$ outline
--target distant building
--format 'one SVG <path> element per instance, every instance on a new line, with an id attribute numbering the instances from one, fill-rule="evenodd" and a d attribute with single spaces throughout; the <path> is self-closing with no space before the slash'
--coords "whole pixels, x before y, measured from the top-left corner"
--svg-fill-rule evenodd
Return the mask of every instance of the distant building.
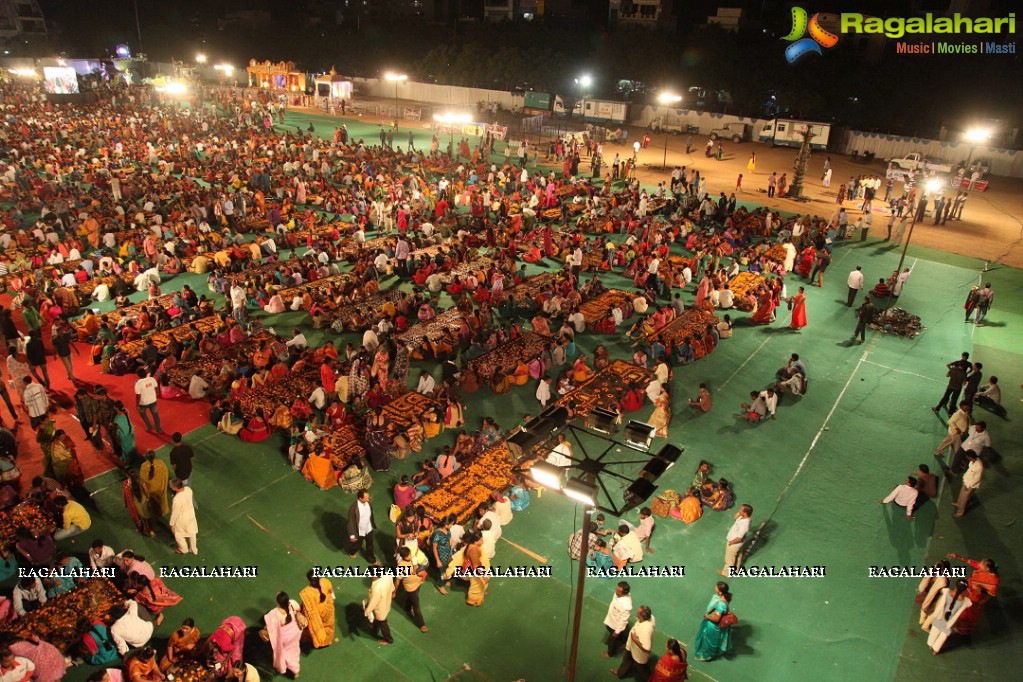
<path id="1" fill-rule="evenodd" d="M 6 44 L 21 39 L 46 37 L 47 33 L 45 18 L 36 0 L 0 0 L 0 40 Z"/>
<path id="2" fill-rule="evenodd" d="M 735 32 L 739 30 L 741 24 L 743 19 L 743 12 L 741 8 L 730 8 L 718 7 L 716 15 L 707 17 L 707 23 L 717 25 L 726 30 Z"/>
<path id="3" fill-rule="evenodd" d="M 674 0 L 610 0 L 608 19 L 609 28 L 618 29 L 674 30 L 675 22 L 673 8 Z"/>
<path id="4" fill-rule="evenodd" d="M 483 11 L 484 22 L 494 23 L 517 20 L 531 20 L 543 14 L 544 6 L 544 0 L 484 0 Z"/>

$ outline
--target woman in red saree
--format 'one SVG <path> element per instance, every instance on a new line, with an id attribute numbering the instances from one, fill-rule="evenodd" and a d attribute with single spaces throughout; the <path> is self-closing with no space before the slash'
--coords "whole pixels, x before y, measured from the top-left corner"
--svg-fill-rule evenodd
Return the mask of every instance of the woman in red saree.
<path id="1" fill-rule="evenodd" d="M 972 603 L 959 617 L 955 624 L 955 632 L 964 635 L 970 635 L 983 613 L 985 605 L 989 600 L 997 595 L 1000 579 L 997 567 L 992 559 L 984 559 L 977 561 L 955 554 L 949 554 L 948 558 L 963 561 L 973 568 L 973 572 L 967 580 L 967 590 L 966 595 Z"/>
<path id="2" fill-rule="evenodd" d="M 678 641 L 674 639 L 668 639 L 665 654 L 659 659 L 654 671 L 648 682 L 682 682 L 688 679 L 687 672 L 688 666 L 686 652 L 681 647 Z"/>
<path id="3" fill-rule="evenodd" d="M 812 245 L 807 247 L 802 251 L 799 263 L 796 269 L 802 279 L 807 279 L 811 273 L 816 256 L 816 250 Z"/>
<path id="4" fill-rule="evenodd" d="M 806 302 L 804 288 L 800 286 L 797 295 L 789 299 L 793 306 L 790 327 L 797 330 L 807 326 Z"/>
<path id="5" fill-rule="evenodd" d="M 752 316 L 751 321 L 755 324 L 770 324 L 774 316 L 775 305 L 774 304 L 772 292 L 765 287 L 762 287 L 759 292 L 756 313 Z"/>
<path id="6" fill-rule="evenodd" d="M 129 596 L 157 618 L 155 622 L 158 626 L 162 621 L 162 612 L 165 608 L 173 606 L 181 602 L 182 597 L 169 589 L 159 576 L 151 579 L 140 573 L 132 573 L 129 577 L 129 582 L 126 591 Z"/>
<path id="7" fill-rule="evenodd" d="M 249 419 L 246 424 L 239 433 L 240 440 L 247 442 L 260 442 L 266 439 L 272 434 L 273 430 L 266 417 L 262 407 L 258 407 L 255 416 Z"/>

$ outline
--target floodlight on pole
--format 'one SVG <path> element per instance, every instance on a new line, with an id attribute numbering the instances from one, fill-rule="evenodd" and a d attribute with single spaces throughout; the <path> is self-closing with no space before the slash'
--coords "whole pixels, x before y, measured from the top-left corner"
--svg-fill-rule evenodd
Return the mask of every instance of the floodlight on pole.
<path id="1" fill-rule="evenodd" d="M 588 507 L 592 507 L 596 505 L 597 501 L 597 488 L 596 484 L 586 481 L 581 478 L 570 478 L 561 490 L 565 496 L 582 503 Z"/>
<path id="2" fill-rule="evenodd" d="M 583 119 L 585 119 L 585 101 L 587 90 L 593 83 L 593 78 L 588 74 L 584 74 L 575 79 L 575 83 L 579 86 L 581 98 L 580 99 L 580 112 Z"/>
<path id="3" fill-rule="evenodd" d="M 197 53 L 195 57 L 195 61 L 200 64 L 206 64 L 207 60 L 207 56 L 203 53 Z"/>
<path id="4" fill-rule="evenodd" d="M 683 100 L 682 96 L 669 92 L 663 92 L 658 95 L 658 102 L 663 105 L 667 109 L 670 104 L 678 104 Z M 668 143 L 668 137 L 664 129 L 664 118 L 662 114 L 661 134 L 664 134 L 664 150 L 662 162 L 662 168 L 667 169 L 666 158 Z"/>
<path id="5" fill-rule="evenodd" d="M 398 113 L 398 87 L 399 83 L 405 82 L 408 78 L 407 74 L 391 72 L 384 73 L 384 79 L 394 83 L 395 88 L 394 103 L 395 109 L 394 128 L 397 129 Z"/>
<path id="6" fill-rule="evenodd" d="M 967 130 L 964 136 L 964 140 L 970 144 L 969 154 L 965 166 L 967 173 L 970 173 L 970 164 L 975 150 L 978 145 L 987 142 L 992 133 L 990 129 L 982 128 L 972 128 Z"/>
<path id="7" fill-rule="evenodd" d="M 534 481 L 542 486 L 556 490 L 562 490 L 565 486 L 566 469 L 561 467 L 557 467 L 545 462 L 537 462 L 530 467 L 530 474 Z"/>
<path id="8" fill-rule="evenodd" d="M 436 121 L 445 124 L 449 129 L 449 149 L 453 156 L 453 133 L 455 124 L 463 124 L 471 122 L 472 118 L 469 114 L 446 113 L 442 114 L 435 114 L 433 118 Z"/>

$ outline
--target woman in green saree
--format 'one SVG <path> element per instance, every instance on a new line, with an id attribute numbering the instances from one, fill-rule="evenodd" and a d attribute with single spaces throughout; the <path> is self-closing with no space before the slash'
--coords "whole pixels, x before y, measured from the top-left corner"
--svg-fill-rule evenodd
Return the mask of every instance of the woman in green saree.
<path id="1" fill-rule="evenodd" d="M 719 623 L 724 616 L 729 612 L 729 603 L 732 597 L 730 593 L 728 584 L 724 582 L 717 582 L 715 592 L 708 605 L 696 637 L 696 645 L 695 658 L 699 661 L 709 661 L 721 654 L 728 652 L 732 647 L 730 626 L 722 627 Z"/>

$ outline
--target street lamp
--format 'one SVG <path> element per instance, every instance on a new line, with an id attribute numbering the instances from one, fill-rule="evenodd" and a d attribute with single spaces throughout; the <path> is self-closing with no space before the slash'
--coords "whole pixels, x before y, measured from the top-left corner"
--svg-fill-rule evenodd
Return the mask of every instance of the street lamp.
<path id="1" fill-rule="evenodd" d="M 398 112 L 398 85 L 408 79 L 407 74 L 400 73 L 386 72 L 383 79 L 394 83 L 395 89 L 394 101 L 395 107 L 395 113 L 394 126 L 397 130 Z"/>
<path id="2" fill-rule="evenodd" d="M 207 64 L 207 56 L 203 53 L 196 53 L 195 59 L 198 64 Z"/>
<path id="3" fill-rule="evenodd" d="M 909 245 L 918 217 L 927 206 L 923 203 L 928 195 L 936 192 L 942 187 L 943 183 L 935 177 L 925 182 L 925 192 L 922 193 L 920 200 L 914 210 L 910 207 L 913 212 L 913 218 L 907 235 L 896 271 L 896 278 L 901 273 Z"/>
<path id="4" fill-rule="evenodd" d="M 583 119 L 585 120 L 585 104 L 586 90 L 592 85 L 593 81 L 592 77 L 589 74 L 585 74 L 575 79 L 575 83 L 579 86 L 581 98 L 580 99 L 580 112 Z"/>
<path id="5" fill-rule="evenodd" d="M 670 104 L 676 104 L 682 101 L 682 96 L 668 92 L 662 92 L 658 97 L 658 102 L 665 106 L 665 115 Z M 666 157 L 668 142 L 668 137 L 664 128 L 664 123 L 665 119 L 662 114 L 662 119 L 661 132 L 664 136 L 664 153 L 662 163 L 662 168 L 667 168 Z"/>
<path id="6" fill-rule="evenodd" d="M 433 118 L 437 122 L 444 124 L 449 128 L 449 157 L 454 158 L 453 149 L 453 132 L 455 124 L 460 124 L 469 123 L 472 119 L 469 114 L 445 113 L 443 114 L 435 114 Z"/>
<path id="7" fill-rule="evenodd" d="M 966 131 L 963 139 L 970 144 L 970 149 L 965 168 L 968 175 L 970 172 L 970 164 L 972 157 L 977 145 L 984 143 L 991 137 L 991 130 L 983 128 L 973 128 Z M 956 189 L 962 189 L 960 187 Z"/>
<path id="8" fill-rule="evenodd" d="M 610 434 L 614 427 L 600 419 L 587 419 L 585 427 L 566 423 L 567 413 L 563 407 L 549 409 L 527 423 L 523 430 L 508 440 L 509 450 L 523 463 L 533 456 L 540 455 L 528 469 L 516 469 L 532 480 L 583 505 L 583 514 L 580 545 L 582 549 L 574 595 L 573 624 L 567 675 L 568 682 L 575 682 L 582 614 L 590 522 L 593 512 L 602 511 L 620 519 L 627 510 L 638 507 L 656 491 L 658 478 L 684 454 L 681 448 L 667 443 L 654 455 L 646 451 L 651 427 L 639 422 L 631 422 L 625 427 L 624 442 L 615 440 Z M 558 467 L 546 462 L 543 452 L 555 452 L 546 445 L 555 433 L 574 437 L 575 443 L 568 467 Z M 623 495 L 623 504 L 616 504 L 609 488 L 612 478 L 629 485 Z M 614 469 L 623 465 L 643 465 L 635 479 Z M 622 460 L 616 455 L 624 450 L 642 451 L 644 458 L 637 460 Z M 585 443 L 581 437 L 587 433 L 589 437 Z"/>

